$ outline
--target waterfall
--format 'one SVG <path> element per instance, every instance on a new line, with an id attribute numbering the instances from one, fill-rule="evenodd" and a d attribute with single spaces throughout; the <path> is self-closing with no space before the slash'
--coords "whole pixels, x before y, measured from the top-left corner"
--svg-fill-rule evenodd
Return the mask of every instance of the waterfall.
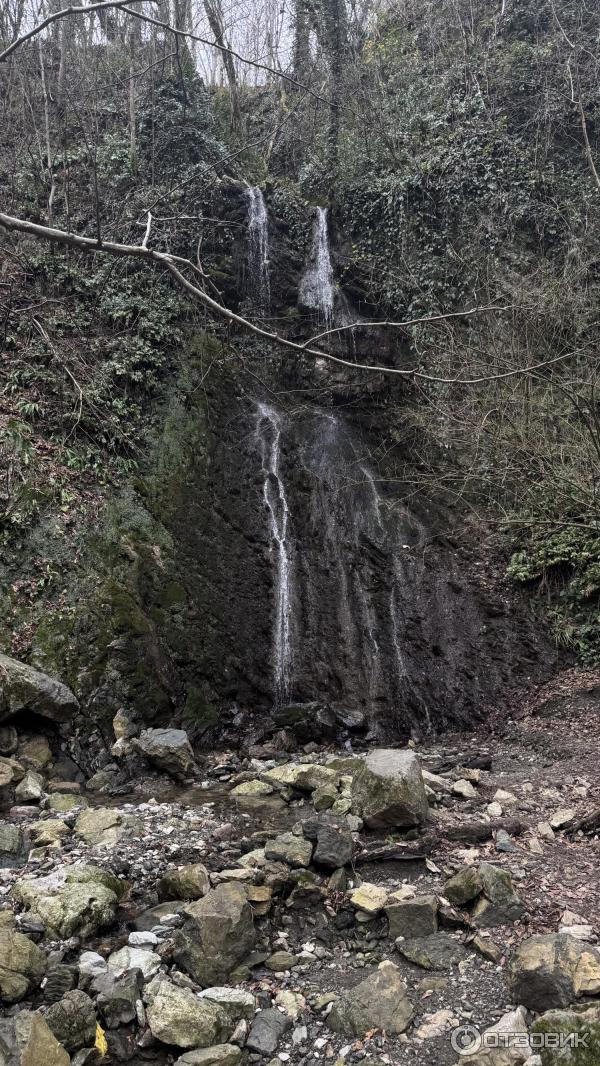
<path id="1" fill-rule="evenodd" d="M 333 272 L 330 254 L 329 245 L 327 217 L 327 208 L 317 207 L 316 212 L 312 246 L 309 265 L 305 272 L 300 285 L 299 302 L 305 307 L 315 310 L 323 320 L 327 328 L 333 323 L 334 301 Z"/>
<path id="2" fill-rule="evenodd" d="M 249 205 L 248 212 L 248 265 L 250 282 L 249 289 L 257 309 L 264 313 L 268 312 L 270 303 L 269 250 L 268 223 L 268 215 L 262 191 L 257 187 L 248 187 L 247 192 Z"/>
<path id="3" fill-rule="evenodd" d="M 281 419 L 279 414 L 267 404 L 259 402 L 257 406 L 256 436 L 260 447 L 263 476 L 263 496 L 268 516 L 271 550 L 275 555 L 275 617 L 273 631 L 273 677 L 275 701 L 278 706 L 286 703 L 290 699 L 291 676 L 290 595 L 290 560 L 288 538 L 289 511 L 284 484 L 280 474 Z"/>

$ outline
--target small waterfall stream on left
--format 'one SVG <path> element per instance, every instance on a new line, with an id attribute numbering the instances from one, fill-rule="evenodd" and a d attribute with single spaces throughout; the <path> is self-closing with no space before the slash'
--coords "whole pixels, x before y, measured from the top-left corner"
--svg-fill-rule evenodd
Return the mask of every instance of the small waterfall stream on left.
<path id="1" fill-rule="evenodd" d="M 247 191 L 248 203 L 248 252 L 249 288 L 253 300 L 257 309 L 262 313 L 267 313 L 270 305 L 269 248 L 268 223 L 268 213 L 262 192 L 259 187 L 249 187 Z"/>
<path id="2" fill-rule="evenodd" d="M 290 590 L 291 571 L 288 536 L 289 510 L 284 484 L 280 472 L 281 416 L 268 404 L 259 401 L 257 406 L 256 437 L 260 447 L 263 477 L 263 496 L 268 516 L 271 550 L 275 555 L 275 618 L 273 630 L 273 649 L 274 653 L 273 672 L 274 693 L 276 705 L 281 705 L 290 699 L 291 679 Z"/>

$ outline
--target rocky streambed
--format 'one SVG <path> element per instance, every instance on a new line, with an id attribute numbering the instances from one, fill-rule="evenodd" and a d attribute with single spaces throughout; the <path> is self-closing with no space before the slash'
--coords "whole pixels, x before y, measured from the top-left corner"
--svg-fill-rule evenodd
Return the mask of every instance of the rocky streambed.
<path id="1" fill-rule="evenodd" d="M 141 730 L 121 712 L 114 722 L 113 760 L 87 778 L 78 769 L 58 731 L 35 732 L 12 705 L 0 730 L 3 819 L 0 825 L 0 1061 L 10 1066 L 116 1063 L 234 1066 L 238 1063 L 349 1063 L 451 1066 L 464 1059 L 482 1066 L 596 1064 L 600 1062 L 600 951 L 596 948 L 599 895 L 596 830 L 600 787 L 596 756 L 600 720 L 592 677 L 549 690 L 512 720 L 487 725 L 486 732 L 403 749 L 373 749 L 355 738 L 343 746 L 306 744 L 283 738 L 204 756 L 194 753 L 183 730 Z M 464 1058 L 462 1042 L 492 1030 L 474 1056 Z"/>

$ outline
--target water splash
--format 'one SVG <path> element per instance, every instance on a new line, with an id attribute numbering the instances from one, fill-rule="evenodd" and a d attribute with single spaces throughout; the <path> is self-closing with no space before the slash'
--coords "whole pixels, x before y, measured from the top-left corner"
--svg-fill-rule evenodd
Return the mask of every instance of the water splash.
<path id="1" fill-rule="evenodd" d="M 303 276 L 300 286 L 299 300 L 301 305 L 316 311 L 328 327 L 333 324 L 334 301 L 333 271 L 330 254 L 328 233 L 327 208 L 318 207 L 316 211 L 312 246 L 309 265 Z"/>
<path id="2" fill-rule="evenodd" d="M 289 701 L 291 689 L 290 589 L 291 571 L 288 538 L 289 510 L 283 481 L 280 472 L 281 416 L 267 404 L 259 402 L 257 406 L 256 437 L 260 447 L 263 476 L 263 497 L 268 515 L 271 551 L 275 553 L 276 570 L 275 585 L 275 616 L 273 632 L 273 679 L 275 702 L 279 707 Z"/>
<path id="3" fill-rule="evenodd" d="M 247 194 L 249 204 L 248 213 L 248 263 L 250 283 L 250 291 L 257 309 L 263 313 L 268 312 L 270 304 L 269 247 L 268 224 L 268 216 L 266 206 L 262 192 L 259 187 L 248 187 Z"/>

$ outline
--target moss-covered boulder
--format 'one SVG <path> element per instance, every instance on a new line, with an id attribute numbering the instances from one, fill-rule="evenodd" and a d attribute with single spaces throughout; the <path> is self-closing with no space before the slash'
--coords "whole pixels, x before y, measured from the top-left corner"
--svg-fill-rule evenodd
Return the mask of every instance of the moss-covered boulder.
<path id="1" fill-rule="evenodd" d="M 65 938 L 75 935 L 90 936 L 99 930 L 111 925 L 115 919 L 117 903 L 123 882 L 119 882 L 112 874 L 97 867 L 81 865 L 59 870 L 44 878 L 23 878 L 12 890 L 14 898 L 45 924 L 47 934 Z"/>
<path id="2" fill-rule="evenodd" d="M 600 1061 L 600 1008 L 596 1006 L 581 1012 L 556 1010 L 547 1012 L 535 1021 L 531 1028 L 531 1036 L 532 1048 L 537 1047 L 539 1040 L 542 1066 L 597 1066 Z M 540 1046 L 547 1034 L 559 1034 L 560 1047 Z M 556 1038 L 552 1036 L 550 1042 L 554 1042 Z"/>
<path id="3" fill-rule="evenodd" d="M 376 749 L 368 754 L 352 776 L 352 798 L 354 811 L 361 816 L 368 828 L 414 827 L 424 824 L 427 818 L 428 806 L 420 764 L 414 752 L 408 750 Z"/>

